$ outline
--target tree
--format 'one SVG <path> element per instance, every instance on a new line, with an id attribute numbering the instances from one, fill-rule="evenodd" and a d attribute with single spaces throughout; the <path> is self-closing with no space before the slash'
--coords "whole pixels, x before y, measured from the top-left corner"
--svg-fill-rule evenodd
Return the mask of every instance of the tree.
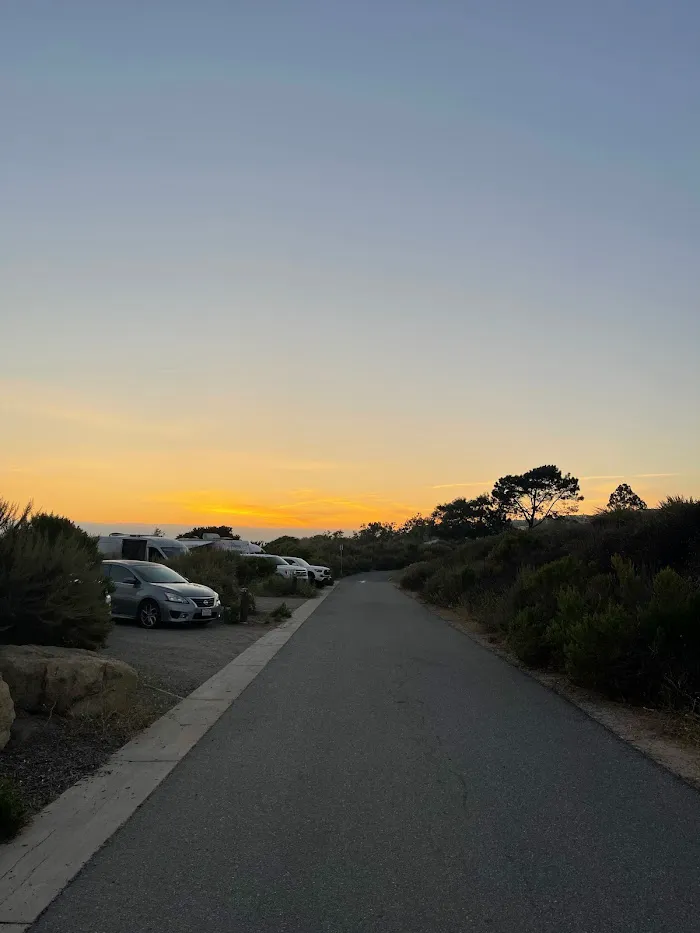
<path id="1" fill-rule="evenodd" d="M 608 511 L 628 510 L 641 511 L 647 508 L 646 503 L 632 489 L 629 484 L 623 483 L 618 486 L 610 495 L 607 507 Z"/>
<path id="2" fill-rule="evenodd" d="M 296 551 L 301 543 L 298 537 L 288 535 L 284 535 L 267 543 L 264 546 L 269 549 L 269 553 L 282 555 L 288 553 L 297 556 Z"/>
<path id="3" fill-rule="evenodd" d="M 158 537 L 165 537 L 164 533 L 160 527 L 156 527 L 153 532 L 153 536 Z"/>
<path id="4" fill-rule="evenodd" d="M 532 469 L 521 475 L 506 475 L 497 481 L 492 492 L 493 497 L 508 518 L 525 520 L 530 529 L 549 518 L 559 518 L 573 514 L 578 510 L 578 504 L 584 498 L 580 493 L 579 480 L 568 473 L 564 475 L 556 465 L 544 465 Z"/>
<path id="5" fill-rule="evenodd" d="M 436 507 L 432 514 L 431 520 L 437 536 L 445 540 L 462 540 L 482 537 L 505 530 L 508 524 L 507 517 L 501 505 L 489 494 L 483 494 L 473 499 L 459 498 Z"/>
<path id="6" fill-rule="evenodd" d="M 368 542 L 386 540 L 392 537 L 396 534 L 396 526 L 392 523 L 384 523 L 376 521 L 361 526 L 359 530 L 353 536 L 358 542 Z"/>
<path id="7" fill-rule="evenodd" d="M 218 534 L 220 537 L 240 540 L 240 535 L 234 535 L 231 526 L 197 526 L 189 531 L 177 536 L 177 538 L 202 538 L 205 533 L 211 533 Z"/>
<path id="8" fill-rule="evenodd" d="M 398 533 L 418 540 L 425 540 L 435 533 L 434 524 L 432 518 L 425 518 L 418 513 L 404 522 L 398 529 Z"/>

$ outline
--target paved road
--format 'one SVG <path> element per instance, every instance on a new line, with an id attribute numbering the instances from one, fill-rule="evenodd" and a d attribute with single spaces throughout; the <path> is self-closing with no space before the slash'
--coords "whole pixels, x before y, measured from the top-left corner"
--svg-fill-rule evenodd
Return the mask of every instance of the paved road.
<path id="1" fill-rule="evenodd" d="M 380 578 L 344 581 L 193 751 L 32 928 L 32 933 L 264 933 L 415 933 L 463 933 L 689 933 L 700 929 L 700 796 L 620 742 L 567 703 L 460 634 Z"/>

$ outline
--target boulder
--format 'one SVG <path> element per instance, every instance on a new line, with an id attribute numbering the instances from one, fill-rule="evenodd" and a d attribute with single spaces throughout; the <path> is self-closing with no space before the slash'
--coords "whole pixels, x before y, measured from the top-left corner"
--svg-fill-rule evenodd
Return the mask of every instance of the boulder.
<path id="1" fill-rule="evenodd" d="M 138 673 L 124 662 L 102 656 L 88 650 L 28 645 L 16 646 L 10 645 L 0 648 L 0 673 L 6 682 L 15 707 L 33 713 L 50 711 L 65 716 L 89 715 L 126 709 L 131 705 L 138 685 Z"/>
<path id="2" fill-rule="evenodd" d="M 15 719 L 15 710 L 13 701 L 7 684 L 0 676 L 0 749 L 4 748 L 9 740 L 11 728 Z"/>

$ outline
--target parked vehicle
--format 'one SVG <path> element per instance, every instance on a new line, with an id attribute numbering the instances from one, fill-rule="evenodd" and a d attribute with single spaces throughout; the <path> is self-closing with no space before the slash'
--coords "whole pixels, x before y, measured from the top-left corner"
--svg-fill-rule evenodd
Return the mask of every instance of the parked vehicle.
<path id="1" fill-rule="evenodd" d="M 295 578 L 308 581 L 308 573 L 305 568 L 290 564 L 283 558 L 277 555 L 271 555 L 264 553 L 241 554 L 241 557 L 245 560 L 266 560 L 274 565 L 274 573 L 289 579 Z"/>
<path id="2" fill-rule="evenodd" d="M 332 572 L 330 568 L 322 565 L 313 565 L 301 558 L 289 556 L 283 556 L 284 560 L 288 563 L 295 566 L 301 567 L 307 570 L 308 578 L 310 582 L 322 586 L 331 585 L 333 582 Z"/>
<path id="3" fill-rule="evenodd" d="M 156 536 L 144 535 L 130 535 L 115 532 L 107 536 L 98 537 L 98 549 L 105 558 L 111 558 L 158 562 L 162 563 L 187 553 L 189 549 L 186 543 L 179 540 Z"/>
<path id="4" fill-rule="evenodd" d="M 112 617 L 136 620 L 141 627 L 149 629 L 156 628 L 161 622 L 172 621 L 204 626 L 220 616 L 221 608 L 219 595 L 209 587 L 191 582 L 167 566 L 147 561 L 129 560 L 106 560 L 102 562 L 103 573 L 113 584 L 111 603 Z"/>

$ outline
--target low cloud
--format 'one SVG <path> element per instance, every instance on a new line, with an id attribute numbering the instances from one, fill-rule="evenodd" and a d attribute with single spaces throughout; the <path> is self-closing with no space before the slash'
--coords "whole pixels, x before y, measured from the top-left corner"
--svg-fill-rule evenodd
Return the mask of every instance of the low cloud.
<path id="1" fill-rule="evenodd" d="M 643 473 L 639 474 L 626 474 L 585 476 L 581 477 L 581 481 L 598 480 L 630 479 L 647 478 L 654 478 L 673 477 L 683 475 L 679 473 Z"/>
<path id="2" fill-rule="evenodd" d="M 473 487 L 477 486 L 482 487 L 487 487 L 493 484 L 491 479 L 486 481 L 481 481 L 459 482 L 434 485 L 428 488 L 437 489 L 453 488 L 464 487 Z"/>

